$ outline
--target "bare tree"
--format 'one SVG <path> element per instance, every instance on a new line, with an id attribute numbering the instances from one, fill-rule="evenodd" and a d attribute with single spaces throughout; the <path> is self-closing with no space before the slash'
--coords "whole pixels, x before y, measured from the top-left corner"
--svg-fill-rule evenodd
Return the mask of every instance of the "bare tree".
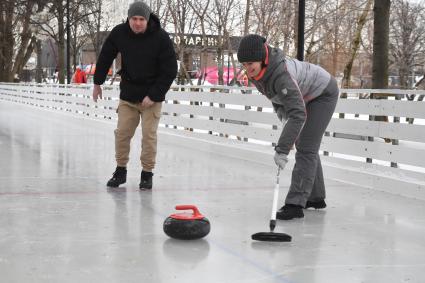
<path id="1" fill-rule="evenodd" d="M 65 83 L 65 48 L 66 44 L 65 40 L 66 8 L 62 0 L 50 0 L 44 3 L 46 3 L 44 11 L 32 20 L 32 23 L 37 26 L 41 35 L 52 38 L 56 43 L 58 51 L 57 66 L 59 83 Z M 70 41 L 74 46 L 73 51 L 75 55 L 82 44 L 80 41 L 85 39 L 79 31 L 79 27 L 80 23 L 85 23 L 84 19 L 97 12 L 90 9 L 84 9 L 93 4 L 92 0 L 75 0 L 70 2 L 70 26 L 73 31 L 74 37 L 72 41 L 70 37 Z M 71 56 L 72 54 L 67 55 Z"/>
<path id="2" fill-rule="evenodd" d="M 291 46 L 294 42 L 295 34 L 295 25 L 294 25 L 297 12 L 296 10 L 297 0 L 280 1 L 276 0 L 268 1 L 270 0 L 249 0 L 246 4 L 245 11 L 244 28 L 243 30 L 245 34 L 250 33 L 256 33 L 266 37 L 270 44 L 277 47 L 281 46 L 285 53 L 289 53 Z"/>
<path id="3" fill-rule="evenodd" d="M 414 80 L 411 81 L 410 86 L 408 79 L 409 73 L 413 70 L 415 66 L 423 66 L 425 59 L 423 55 L 425 51 L 425 7 L 419 4 L 411 3 L 405 0 L 394 0 L 391 13 L 390 30 L 390 62 L 394 68 L 398 70 L 400 81 L 399 86 L 402 88 L 408 88 L 414 85 Z"/>
<path id="4" fill-rule="evenodd" d="M 219 84 L 222 85 L 224 84 L 223 74 L 224 56 L 224 49 L 226 46 L 225 34 L 229 34 L 230 28 L 234 22 L 236 17 L 234 13 L 235 9 L 239 7 L 237 1 L 233 0 L 214 0 L 211 8 L 211 12 L 207 14 L 207 20 L 211 26 L 212 32 L 217 35 L 217 54 L 218 76 Z"/>
<path id="5" fill-rule="evenodd" d="M 273 0 L 252 0 L 252 7 L 253 13 L 255 17 L 255 22 L 257 23 L 255 33 L 260 34 L 265 37 L 268 38 L 270 34 L 273 30 L 272 27 L 277 26 L 281 21 L 279 14 L 281 10 L 280 7 L 283 1 Z"/>
<path id="6" fill-rule="evenodd" d="M 170 9 L 167 8 L 168 0 L 150 0 L 145 2 L 148 3 L 152 11 L 155 15 L 157 15 L 161 22 L 161 23 L 165 24 L 171 21 L 169 17 L 170 17 Z"/>
<path id="7" fill-rule="evenodd" d="M 201 84 L 205 74 L 207 54 L 208 45 L 207 44 L 206 18 L 207 13 L 209 8 L 210 0 L 196 0 L 188 2 L 197 17 L 200 24 L 202 38 L 201 45 L 201 49 L 199 53 L 200 59 L 200 67 L 198 79 L 197 85 Z"/>
<path id="8" fill-rule="evenodd" d="M 333 1 L 323 0 L 311 0 L 306 13 L 306 29 L 305 34 L 307 47 L 306 48 L 306 61 L 318 64 L 322 63 L 321 57 L 323 53 L 329 62 L 326 65 L 330 72 L 336 75 L 339 74 L 341 62 L 343 62 L 346 54 L 350 48 L 348 39 L 352 37 L 353 31 L 353 22 L 357 18 L 356 14 L 359 8 L 358 1 L 345 1 L 337 0 Z"/>
<path id="9" fill-rule="evenodd" d="M 319 46 L 321 42 L 325 41 L 325 37 L 327 36 L 327 32 L 323 32 L 325 23 L 327 21 L 327 17 L 324 15 L 328 15 L 331 13 L 327 9 L 326 4 L 327 0 L 318 0 L 314 1 L 310 1 L 311 5 L 307 12 L 306 18 L 307 26 L 306 30 L 305 35 L 307 46 L 305 53 L 305 57 L 306 61 L 312 62 L 317 56 L 318 51 L 321 50 Z"/>
<path id="10" fill-rule="evenodd" d="M 185 39 L 185 34 L 192 33 L 195 27 L 198 19 L 194 16 L 194 12 L 191 7 L 189 3 L 190 0 L 168 0 L 168 7 L 170 14 L 171 18 L 173 22 L 175 33 L 175 38 L 177 39 L 176 46 L 177 52 L 180 62 L 180 70 L 178 76 L 179 83 L 184 84 L 186 81 L 192 84 L 190 76 L 188 72 L 187 58 L 188 54 Z"/>
<path id="11" fill-rule="evenodd" d="M 40 34 L 51 38 L 55 41 L 58 49 L 57 62 L 58 77 L 59 83 L 65 83 L 65 16 L 66 14 L 65 7 L 62 0 L 50 0 L 46 5 L 44 12 L 33 20 L 33 24 L 37 26 L 40 31 Z"/>
<path id="12" fill-rule="evenodd" d="M 104 4 L 102 0 L 91 0 L 84 5 L 84 9 L 85 9 L 87 13 L 87 17 L 82 18 L 80 22 L 81 24 L 81 28 L 85 31 L 85 35 L 88 39 L 92 46 L 94 50 L 96 59 L 99 56 L 102 45 L 105 38 L 102 35 L 102 31 L 108 31 L 110 27 L 108 19 L 108 14 L 104 10 Z"/>
<path id="13" fill-rule="evenodd" d="M 333 48 L 334 52 L 332 58 L 332 67 L 331 72 L 334 76 L 338 74 L 337 70 L 338 66 L 337 66 L 340 53 L 343 49 L 341 45 L 342 43 L 341 36 L 341 25 L 336 23 L 341 21 L 341 18 L 346 11 L 346 6 L 344 0 L 337 0 L 336 3 L 336 7 L 334 16 L 333 29 Z"/>
<path id="14" fill-rule="evenodd" d="M 0 81 L 13 81 L 16 75 L 19 75 L 28 61 L 36 45 L 36 39 L 35 30 L 31 23 L 31 18 L 42 9 L 43 6 L 41 2 L 35 1 L 11 0 L 4 0 L 0 2 Z"/>
<path id="15" fill-rule="evenodd" d="M 77 0 L 72 2 L 70 9 L 70 20 L 71 35 L 72 35 L 70 40 L 71 44 L 72 59 L 74 70 L 79 62 L 79 53 L 82 46 L 88 42 L 90 37 L 87 36 L 90 32 L 86 29 L 84 23 L 90 22 L 93 17 L 91 16 L 99 14 L 97 8 L 102 3 L 98 0 Z"/>
<path id="16" fill-rule="evenodd" d="M 251 0 L 246 0 L 245 14 L 244 23 L 244 30 L 243 34 L 246 35 L 249 33 L 249 22 L 250 18 Z"/>
<path id="17" fill-rule="evenodd" d="M 281 46 L 284 52 L 292 56 L 296 55 L 296 50 L 295 46 L 296 42 L 296 27 L 295 23 L 298 17 L 297 15 L 298 7 L 298 0 L 287 0 L 285 5 L 281 5 L 280 10 L 280 21 L 278 25 L 275 29 L 275 33 L 271 36 L 270 41 L 276 46 Z"/>
<path id="18" fill-rule="evenodd" d="M 354 36 L 351 43 L 351 53 L 348 61 L 345 66 L 344 71 L 344 75 L 342 81 L 342 88 L 350 88 L 351 74 L 354 60 L 355 60 L 358 51 L 360 47 L 362 31 L 366 23 L 369 12 L 373 3 L 373 0 L 367 0 L 363 11 L 357 20 L 356 29 Z"/>

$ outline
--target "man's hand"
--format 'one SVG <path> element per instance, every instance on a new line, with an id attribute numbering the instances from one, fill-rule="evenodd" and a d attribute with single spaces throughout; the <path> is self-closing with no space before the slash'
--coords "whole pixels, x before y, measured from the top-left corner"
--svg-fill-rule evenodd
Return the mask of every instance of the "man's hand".
<path id="1" fill-rule="evenodd" d="M 145 96 L 142 102 L 142 108 L 147 108 L 153 105 L 155 103 L 148 97 L 150 96 Z"/>
<path id="2" fill-rule="evenodd" d="M 102 98 L 102 89 L 100 85 L 98 85 L 94 84 L 93 92 L 92 94 L 94 102 L 97 102 L 98 98 Z"/>
<path id="3" fill-rule="evenodd" d="M 274 159 L 275 162 L 277 166 L 278 166 L 283 170 L 285 167 L 288 161 L 288 158 L 286 154 L 275 152 Z"/>

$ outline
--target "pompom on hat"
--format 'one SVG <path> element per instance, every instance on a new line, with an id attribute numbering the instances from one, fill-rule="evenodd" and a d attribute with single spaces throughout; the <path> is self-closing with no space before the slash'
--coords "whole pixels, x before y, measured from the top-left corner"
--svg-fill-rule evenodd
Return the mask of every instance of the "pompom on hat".
<path id="1" fill-rule="evenodd" d="M 266 52 L 265 47 L 266 39 L 259 35 L 254 34 L 245 35 L 241 40 L 238 48 L 237 55 L 239 62 L 243 63 L 244 62 L 261 62 L 265 60 L 266 56 Z"/>
<path id="2" fill-rule="evenodd" d="M 130 18 L 134 16 L 140 16 L 144 17 L 148 22 L 149 20 L 150 14 L 151 12 L 150 7 L 144 2 L 140 1 L 136 1 L 131 4 L 130 5 L 128 11 L 128 18 Z"/>

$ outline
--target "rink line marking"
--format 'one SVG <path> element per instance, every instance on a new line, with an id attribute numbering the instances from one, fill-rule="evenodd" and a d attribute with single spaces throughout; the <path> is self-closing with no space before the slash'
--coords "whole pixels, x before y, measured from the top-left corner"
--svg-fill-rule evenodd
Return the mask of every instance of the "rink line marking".
<path id="1" fill-rule="evenodd" d="M 105 180 L 109 179 L 112 176 L 109 175 L 105 176 L 97 176 L 97 179 L 90 176 L 81 176 L 59 177 L 47 177 L 31 176 L 15 178 L 16 177 L 10 177 L 0 176 L 0 180 L 6 180 L 4 181 L 10 180 L 14 181 L 25 180 L 43 180 L 48 181 L 57 180 L 62 180 L 62 181 L 79 179 L 86 180 L 91 180 L 95 182 L 99 182 L 99 178 L 101 178 Z M 174 178 L 179 177 L 183 178 L 188 177 L 194 177 L 194 175 L 157 175 L 157 178 L 163 179 L 168 178 Z M 257 188 L 269 188 L 273 189 L 276 183 L 271 183 L 269 178 L 265 178 L 263 179 L 255 179 L 258 181 L 265 180 L 271 184 L 267 185 L 255 186 Z M 335 187 L 338 188 L 347 186 L 347 183 L 339 183 L 337 184 L 332 184 L 326 185 L 326 188 L 331 188 Z M 140 178 L 140 175 L 127 175 L 127 179 L 128 181 L 133 179 L 138 181 L 138 178 Z M 211 177 L 211 175 L 196 175 L 196 177 L 202 178 Z M 282 187 L 289 186 L 291 182 L 286 183 L 281 180 Z M 243 188 L 253 188 L 252 186 L 250 187 L 240 187 Z M 103 181 L 99 183 L 103 184 Z M 126 188 L 123 185 L 122 188 Z M 233 188 L 232 186 L 228 188 Z M 350 187 L 352 185 L 348 185 Z"/>
<path id="2" fill-rule="evenodd" d="M 420 263 L 422 264 L 396 264 L 392 265 L 386 264 L 357 264 L 333 265 L 334 264 L 326 265 L 301 265 L 293 266 L 297 269 L 325 269 L 346 268 L 410 268 L 425 267 L 425 263 Z"/>
<path id="3" fill-rule="evenodd" d="M 104 190 L 105 189 L 94 191 L 77 191 L 39 192 L 29 192 L 31 191 L 25 192 L 26 191 L 18 192 L 0 192 L 0 196 L 11 195 L 41 195 L 39 196 L 46 195 L 76 195 L 80 194 L 83 195 L 96 194 L 116 192 L 117 193 L 123 192 L 128 193 L 141 193 L 145 192 L 148 193 L 152 193 L 152 190 L 129 189 L 124 188 L 126 187 L 118 188 L 109 188 L 105 187 L 106 190 L 109 190 L 109 192 Z M 187 192 L 200 191 L 198 192 L 215 191 L 220 191 L 249 190 L 265 190 L 267 187 L 228 187 L 212 188 L 211 187 L 204 189 L 197 188 L 185 189 L 173 189 L 169 188 L 161 189 L 162 188 L 157 189 L 153 189 L 154 193 L 169 192 L 174 191 Z"/>
<path id="4" fill-rule="evenodd" d="M 295 281 L 292 281 L 286 278 L 281 274 L 274 271 L 267 267 L 260 264 L 253 260 L 248 258 L 233 250 L 213 240 L 209 240 L 210 242 L 226 253 L 236 257 L 240 259 L 243 262 L 248 264 L 252 266 L 258 270 L 268 275 L 270 275 L 276 280 L 279 282 L 288 283 L 295 283 Z"/>
<path id="5" fill-rule="evenodd" d="M 61 191 L 33 192 L 35 191 L 1 192 L 0 190 L 0 196 L 16 195 L 29 196 L 33 196 L 37 195 L 41 196 L 46 195 L 85 195 L 107 193 L 115 192 L 117 193 L 121 192 L 132 193 L 140 193 L 144 192 L 149 193 L 162 193 L 177 192 L 181 193 L 183 192 L 187 193 L 200 192 L 209 192 L 232 191 L 252 191 L 259 190 L 263 191 L 272 190 L 272 186 L 264 186 L 244 187 L 240 186 L 230 187 L 226 187 L 222 186 L 201 188 L 197 187 L 193 188 L 188 188 L 183 186 L 176 189 L 175 186 L 166 188 L 154 188 L 151 190 L 143 190 L 139 189 L 137 184 L 136 188 L 129 189 L 124 186 L 115 188 L 105 186 L 101 189 L 95 191 L 91 190 L 83 191 Z M 282 190 L 288 190 L 290 185 L 287 185 L 286 188 L 282 188 Z M 57 180 L 55 179 L 48 179 L 51 180 Z M 327 186 L 328 188 L 333 186 Z"/>
<path id="6" fill-rule="evenodd" d="M 93 191 L 82 192 L 84 191 L 77 192 L 74 192 L 69 191 L 65 192 L 0 192 L 0 196 L 34 196 L 53 195 L 76 195 L 80 194 L 82 195 L 97 194 L 100 192 Z"/>

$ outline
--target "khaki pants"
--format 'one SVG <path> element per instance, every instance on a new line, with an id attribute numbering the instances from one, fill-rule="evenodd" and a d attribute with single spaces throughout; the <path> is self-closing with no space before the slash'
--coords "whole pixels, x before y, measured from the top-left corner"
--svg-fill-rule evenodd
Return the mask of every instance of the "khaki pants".
<path id="1" fill-rule="evenodd" d="M 162 102 L 155 102 L 150 108 L 142 108 L 140 103 L 137 104 L 128 102 L 123 100 L 120 100 L 117 111 L 118 115 L 118 120 L 117 129 L 114 131 L 115 135 L 115 149 L 117 166 L 126 167 L 129 160 L 130 147 L 130 143 L 135 131 L 139 124 L 141 117 L 142 121 L 141 125 L 142 129 L 142 146 L 140 158 L 142 167 L 144 171 L 152 172 L 155 166 L 156 155 L 157 151 L 157 130 L 161 114 Z"/>

